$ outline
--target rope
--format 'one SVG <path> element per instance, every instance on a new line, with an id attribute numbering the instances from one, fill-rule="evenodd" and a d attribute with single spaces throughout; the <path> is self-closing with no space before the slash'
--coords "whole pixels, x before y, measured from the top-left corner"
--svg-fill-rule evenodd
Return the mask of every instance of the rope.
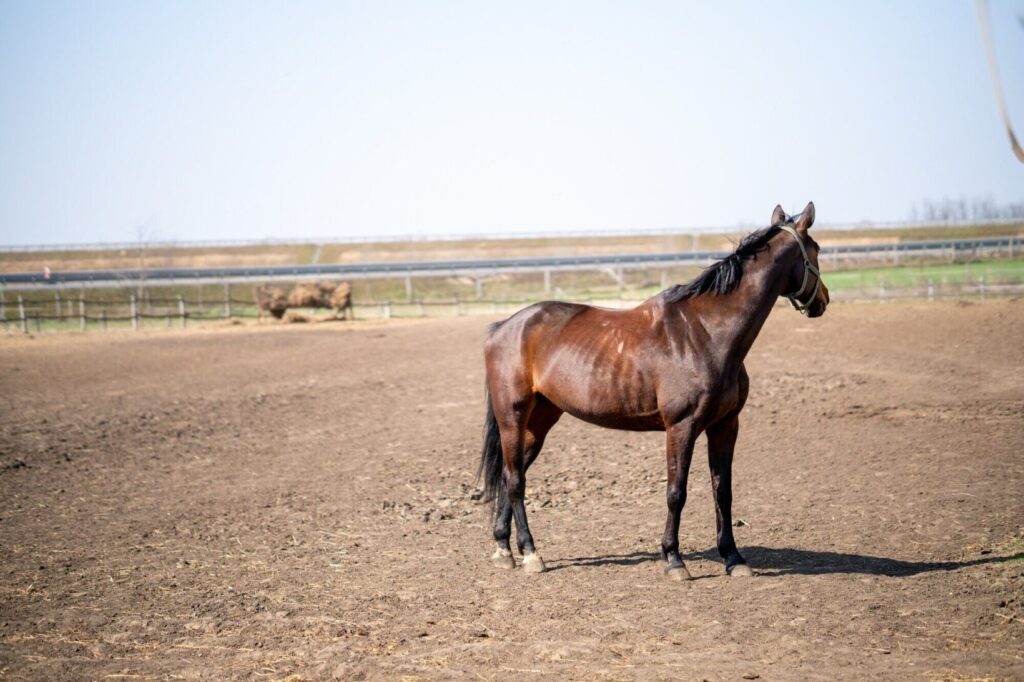
<path id="1" fill-rule="evenodd" d="M 1009 113 L 1003 96 L 991 34 L 990 19 L 986 0 L 976 0 L 976 9 L 981 33 L 986 52 L 990 72 L 992 79 L 998 107 L 1014 153 L 1018 160 L 1024 163 L 1024 152 L 1014 133 L 1010 121 Z"/>

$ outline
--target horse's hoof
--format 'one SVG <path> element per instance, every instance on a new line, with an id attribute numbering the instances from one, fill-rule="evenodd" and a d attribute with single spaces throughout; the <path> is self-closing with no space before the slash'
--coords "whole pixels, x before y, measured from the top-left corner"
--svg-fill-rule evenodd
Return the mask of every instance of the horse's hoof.
<path id="1" fill-rule="evenodd" d="M 676 566 L 669 566 L 664 569 L 665 575 L 672 579 L 680 582 L 690 580 L 692 579 L 688 569 L 683 565 Z"/>
<path id="2" fill-rule="evenodd" d="M 749 565 L 745 564 L 735 564 L 732 568 L 727 570 L 727 573 L 732 577 L 752 577 L 753 573 Z"/>
<path id="3" fill-rule="evenodd" d="M 509 570 L 514 569 L 515 565 L 514 559 L 510 550 L 501 548 L 498 548 L 492 556 L 492 562 L 495 567 Z"/>
<path id="4" fill-rule="evenodd" d="M 542 573 L 546 570 L 544 562 L 538 553 L 532 553 L 523 557 L 523 568 L 526 573 L 532 573 L 537 574 Z"/>

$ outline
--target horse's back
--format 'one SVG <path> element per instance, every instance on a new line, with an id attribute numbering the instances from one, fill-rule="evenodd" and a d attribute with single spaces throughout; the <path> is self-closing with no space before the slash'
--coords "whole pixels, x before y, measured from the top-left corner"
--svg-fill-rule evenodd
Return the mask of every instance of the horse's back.
<path id="1" fill-rule="evenodd" d="M 530 336 L 535 336 L 537 332 L 548 333 L 559 330 L 572 319 L 592 307 L 581 304 L 552 301 L 543 301 L 526 307 L 504 320 L 493 323 L 488 327 L 486 346 L 490 348 L 500 345 L 517 344 L 517 342 L 525 342 Z"/>
<path id="2" fill-rule="evenodd" d="M 603 308 L 584 304 L 555 301 L 542 301 L 524 308 L 505 320 L 493 323 L 488 327 L 487 342 L 489 346 L 514 342 L 517 338 L 520 342 L 552 340 L 567 331 L 573 336 L 585 336 L 598 333 L 608 328 L 643 333 L 661 319 L 660 311 L 655 299 L 650 299 L 637 307 L 626 309 Z"/>

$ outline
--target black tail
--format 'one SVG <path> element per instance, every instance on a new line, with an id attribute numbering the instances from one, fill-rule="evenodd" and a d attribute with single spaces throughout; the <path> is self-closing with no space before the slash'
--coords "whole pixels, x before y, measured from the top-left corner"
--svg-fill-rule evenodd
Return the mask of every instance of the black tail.
<path id="1" fill-rule="evenodd" d="M 503 456 L 499 429 L 494 413 L 489 392 L 485 386 L 486 413 L 482 451 L 477 473 L 478 480 L 482 479 L 484 487 L 483 502 L 492 502 L 504 489 L 503 475 Z"/>

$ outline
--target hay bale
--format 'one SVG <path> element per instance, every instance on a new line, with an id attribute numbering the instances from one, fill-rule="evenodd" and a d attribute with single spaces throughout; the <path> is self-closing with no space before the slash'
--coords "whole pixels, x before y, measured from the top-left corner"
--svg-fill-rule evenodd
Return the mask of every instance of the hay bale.
<path id="1" fill-rule="evenodd" d="M 269 311 L 272 316 L 280 320 L 284 315 L 288 307 L 288 300 L 286 294 L 283 289 L 277 287 L 271 288 L 262 286 L 257 288 L 257 304 L 260 309 L 265 311 Z"/>
<path id="2" fill-rule="evenodd" d="M 330 297 L 330 306 L 339 311 L 346 310 L 351 307 L 351 299 L 352 287 L 349 282 L 340 282 L 335 287 Z"/>
<path id="3" fill-rule="evenodd" d="M 268 311 L 277 319 L 285 318 L 287 310 L 293 308 L 333 308 L 337 313 L 351 309 L 351 294 L 352 288 L 350 282 L 338 282 L 323 281 L 314 283 L 297 283 L 287 295 L 281 288 L 257 287 L 257 302 L 260 309 Z M 293 316 L 285 322 L 313 322 L 308 316 Z M 338 319 L 336 314 L 330 319 Z M 296 319 L 302 317 L 306 319 Z"/>
<path id="4" fill-rule="evenodd" d="M 318 284 L 313 284 L 301 283 L 296 285 L 288 295 L 287 302 L 289 308 L 301 308 L 305 307 L 314 308 L 329 307 L 329 296 L 326 300 Z"/>

